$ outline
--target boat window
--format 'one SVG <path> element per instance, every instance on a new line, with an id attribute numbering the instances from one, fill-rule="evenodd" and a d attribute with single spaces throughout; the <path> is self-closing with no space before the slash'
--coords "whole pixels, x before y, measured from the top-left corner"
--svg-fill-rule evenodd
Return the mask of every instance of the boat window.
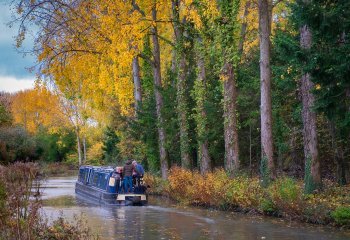
<path id="1" fill-rule="evenodd" d="M 85 172 L 84 170 L 84 181 L 82 181 L 86 184 L 88 181 L 88 175 L 89 171 L 87 168 Z"/>
<path id="2" fill-rule="evenodd" d="M 105 189 L 106 187 L 108 175 L 107 174 L 101 173 L 100 176 L 99 186 L 98 187 L 102 189 Z"/>
<path id="3" fill-rule="evenodd" d="M 95 172 L 93 175 L 93 179 L 92 184 L 93 186 L 97 186 L 98 182 L 99 174 Z"/>
<path id="4" fill-rule="evenodd" d="M 85 171 L 84 170 L 86 169 L 81 169 L 80 168 L 79 173 L 78 181 L 83 182 L 84 182 L 85 175 Z"/>
<path id="5" fill-rule="evenodd" d="M 90 184 L 91 184 L 92 180 L 92 169 L 88 169 L 87 183 Z"/>

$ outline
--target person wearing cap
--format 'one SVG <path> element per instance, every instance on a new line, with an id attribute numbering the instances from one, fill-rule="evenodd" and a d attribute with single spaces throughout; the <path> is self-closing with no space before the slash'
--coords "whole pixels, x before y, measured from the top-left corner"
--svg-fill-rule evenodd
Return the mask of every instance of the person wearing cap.
<path id="1" fill-rule="evenodd" d="M 135 180 L 135 184 L 136 186 L 140 186 L 140 182 L 141 180 L 139 179 L 143 178 L 144 172 L 144 170 L 141 164 L 138 164 L 136 160 L 135 159 L 132 163 L 134 167 L 133 176 L 133 177 Z"/>

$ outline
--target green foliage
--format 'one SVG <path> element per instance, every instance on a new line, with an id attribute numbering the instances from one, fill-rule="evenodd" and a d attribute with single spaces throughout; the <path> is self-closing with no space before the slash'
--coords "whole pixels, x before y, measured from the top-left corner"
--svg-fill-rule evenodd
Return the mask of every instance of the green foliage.
<path id="1" fill-rule="evenodd" d="M 130 131 L 132 131 L 132 135 L 135 140 L 140 140 L 144 145 L 144 149 L 145 149 L 143 162 L 146 169 L 156 173 L 160 168 L 159 152 L 158 143 L 157 122 L 156 107 L 156 103 L 154 93 L 153 77 L 152 72 L 152 68 L 148 61 L 142 61 L 141 64 L 142 73 L 141 77 L 142 91 L 142 103 L 139 111 L 137 114 L 137 118 L 133 121 L 131 121 Z M 151 56 L 151 49 L 149 37 L 144 40 L 144 46 L 143 53 L 147 56 Z"/>
<path id="2" fill-rule="evenodd" d="M 238 103 L 238 109 L 240 120 L 240 126 L 239 130 L 240 138 L 240 151 L 247 154 L 240 154 L 241 165 L 245 166 L 255 167 L 256 171 L 259 171 L 260 157 L 260 148 L 261 150 L 260 141 L 260 111 L 259 107 L 260 103 L 260 90 L 259 53 L 257 48 L 254 48 L 249 56 L 246 56 L 245 61 L 240 64 L 238 70 L 238 77 L 237 82 L 239 91 L 237 103 Z M 250 153 L 252 153 L 251 160 L 252 166 L 250 166 Z"/>
<path id="3" fill-rule="evenodd" d="M 7 215 L 6 202 L 7 197 L 5 185 L 3 182 L 0 182 L 0 219 L 1 219 L 5 219 L 6 215 Z M 1 225 L 2 224 L 3 224 L 2 222 L 1 224 L 1 220 L 0 221 Z"/>
<path id="4" fill-rule="evenodd" d="M 0 127 L 8 125 L 10 125 L 12 121 L 12 117 L 9 111 L 0 103 Z"/>
<path id="5" fill-rule="evenodd" d="M 296 182 L 292 179 L 290 178 L 281 178 L 283 179 L 278 179 L 275 183 L 275 184 L 277 188 L 277 192 L 282 201 L 287 201 L 285 202 L 292 201 L 290 202 L 296 201 L 300 194 L 299 189 L 297 186 Z"/>
<path id="6" fill-rule="evenodd" d="M 61 129 L 59 132 L 51 133 L 44 129 L 42 129 L 36 134 L 35 138 L 37 145 L 37 153 L 43 161 L 54 162 L 61 162 L 65 160 L 68 154 L 72 153 L 76 147 L 75 136 L 73 132 L 67 129 Z"/>
<path id="7" fill-rule="evenodd" d="M 0 145 L 1 147 L 0 162 L 5 164 L 10 163 L 16 161 L 31 160 L 39 158 L 36 152 L 36 141 L 24 128 L 20 127 L 13 127 L 9 128 L 5 127 L 0 129 Z"/>
<path id="8" fill-rule="evenodd" d="M 111 127 L 107 127 L 104 132 L 103 139 L 102 138 L 103 147 L 102 145 L 103 155 L 103 159 L 106 163 L 110 163 L 114 162 L 115 163 L 120 157 L 120 153 L 118 148 L 117 145 L 120 141 L 119 138 L 116 133 Z"/>
<path id="9" fill-rule="evenodd" d="M 339 207 L 334 210 L 331 214 L 332 217 L 336 222 L 337 223 L 341 225 L 349 225 L 350 223 L 350 207 L 345 207 Z"/>
<path id="10" fill-rule="evenodd" d="M 263 212 L 269 215 L 275 213 L 277 210 L 273 203 L 270 199 L 263 199 L 261 202 L 261 203 L 260 207 Z"/>
<path id="11" fill-rule="evenodd" d="M 306 194 L 308 194 L 312 193 L 315 189 L 316 186 L 315 185 L 312 178 L 311 171 L 311 157 L 307 157 L 305 164 L 305 175 L 304 180 L 305 184 L 305 188 L 304 190 Z"/>
<path id="12" fill-rule="evenodd" d="M 263 156 L 261 160 L 260 167 L 261 181 L 261 185 L 264 187 L 268 187 L 270 183 L 270 175 L 268 165 L 268 160 L 266 156 Z"/>

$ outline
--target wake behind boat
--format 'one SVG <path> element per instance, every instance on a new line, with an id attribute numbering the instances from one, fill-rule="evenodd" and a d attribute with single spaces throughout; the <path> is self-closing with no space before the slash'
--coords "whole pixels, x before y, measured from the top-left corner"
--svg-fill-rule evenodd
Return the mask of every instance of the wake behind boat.
<path id="1" fill-rule="evenodd" d="M 146 187 L 142 183 L 142 181 L 133 186 L 133 192 L 129 193 L 122 193 L 122 182 L 117 180 L 114 176 L 115 169 L 111 167 L 81 166 L 79 169 L 78 179 L 75 186 L 75 192 L 80 196 L 89 198 L 104 204 L 127 205 L 143 205 L 147 204 L 147 200 Z"/>

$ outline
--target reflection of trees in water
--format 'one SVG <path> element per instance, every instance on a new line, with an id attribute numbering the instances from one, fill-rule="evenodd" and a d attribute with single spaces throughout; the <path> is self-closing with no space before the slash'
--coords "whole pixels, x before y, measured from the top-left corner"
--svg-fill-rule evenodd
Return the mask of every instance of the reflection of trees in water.
<path id="1" fill-rule="evenodd" d="M 116 239 L 143 239 L 144 237 L 143 233 L 144 233 L 145 215 L 144 211 L 137 207 L 133 207 L 121 206 L 119 207 L 115 207 L 112 212 L 113 212 L 113 216 L 115 224 L 114 228 L 114 235 Z"/>
<path id="2" fill-rule="evenodd" d="M 215 227 L 212 220 L 195 215 L 192 215 L 191 212 L 185 212 L 170 208 L 154 207 L 147 208 L 146 214 L 147 218 L 145 225 L 145 239 L 162 239 L 160 238 L 169 239 L 198 239 L 202 238 L 207 239 L 216 239 L 216 235 Z"/>

